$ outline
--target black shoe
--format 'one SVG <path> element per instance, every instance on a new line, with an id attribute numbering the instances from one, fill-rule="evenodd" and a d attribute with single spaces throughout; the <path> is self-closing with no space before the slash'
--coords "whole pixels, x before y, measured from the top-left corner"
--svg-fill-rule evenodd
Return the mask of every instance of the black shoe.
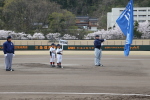
<path id="1" fill-rule="evenodd" d="M 6 71 L 14 71 L 14 69 L 6 69 Z"/>
<path id="2" fill-rule="evenodd" d="M 63 68 L 63 66 L 59 65 L 57 65 L 57 68 Z"/>
<path id="3" fill-rule="evenodd" d="M 103 67 L 103 65 L 101 63 L 100 65 L 96 65 L 94 66 L 99 66 Z"/>
<path id="4" fill-rule="evenodd" d="M 10 69 L 10 71 L 14 71 L 14 69 Z"/>
<path id="5" fill-rule="evenodd" d="M 61 66 L 59 65 L 57 65 L 57 68 L 61 68 Z"/>
<path id="6" fill-rule="evenodd" d="M 10 69 L 6 69 L 6 71 L 10 71 Z"/>

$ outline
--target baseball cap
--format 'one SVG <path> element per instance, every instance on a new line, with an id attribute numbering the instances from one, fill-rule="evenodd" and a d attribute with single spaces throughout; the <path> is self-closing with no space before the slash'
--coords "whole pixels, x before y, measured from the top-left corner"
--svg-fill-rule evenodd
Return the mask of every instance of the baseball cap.
<path id="1" fill-rule="evenodd" d="M 55 45 L 53 42 L 51 45 Z"/>
<path id="2" fill-rule="evenodd" d="M 60 44 L 57 44 L 57 46 L 60 46 Z"/>
<path id="3" fill-rule="evenodd" d="M 99 35 L 94 36 L 97 37 L 99 37 Z"/>
<path id="4" fill-rule="evenodd" d="M 11 39 L 11 36 L 8 36 L 7 39 Z"/>

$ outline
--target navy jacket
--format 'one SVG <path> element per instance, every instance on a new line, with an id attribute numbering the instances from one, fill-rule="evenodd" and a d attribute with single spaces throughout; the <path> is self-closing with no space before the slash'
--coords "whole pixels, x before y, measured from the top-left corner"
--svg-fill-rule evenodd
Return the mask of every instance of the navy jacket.
<path id="1" fill-rule="evenodd" d="M 3 43 L 3 50 L 4 54 L 11 53 L 15 54 L 14 53 L 14 44 L 12 42 L 6 41 L 7 42 Z"/>
<path id="2" fill-rule="evenodd" d="M 101 43 L 104 42 L 104 39 L 95 39 L 94 44 L 94 48 L 102 49 L 101 48 Z"/>

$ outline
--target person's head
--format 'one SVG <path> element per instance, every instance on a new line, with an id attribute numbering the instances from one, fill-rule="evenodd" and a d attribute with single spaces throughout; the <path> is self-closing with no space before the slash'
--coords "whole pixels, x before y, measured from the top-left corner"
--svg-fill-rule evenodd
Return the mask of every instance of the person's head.
<path id="1" fill-rule="evenodd" d="M 57 44 L 57 48 L 60 48 L 62 46 L 59 44 Z"/>
<path id="2" fill-rule="evenodd" d="M 97 35 L 96 34 L 95 39 L 99 39 L 99 35 Z"/>
<path id="3" fill-rule="evenodd" d="M 51 45 L 54 49 L 55 45 L 53 42 Z"/>
<path id="4" fill-rule="evenodd" d="M 8 36 L 7 39 L 7 41 L 11 42 L 12 38 L 11 40 L 11 36 Z"/>

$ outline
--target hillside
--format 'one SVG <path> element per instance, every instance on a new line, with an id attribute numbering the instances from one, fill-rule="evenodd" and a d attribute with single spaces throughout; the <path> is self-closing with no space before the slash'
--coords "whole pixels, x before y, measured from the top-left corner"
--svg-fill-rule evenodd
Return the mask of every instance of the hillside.
<path id="1" fill-rule="evenodd" d="M 97 17 L 99 20 L 99 29 L 106 29 L 107 19 L 107 12 L 110 12 L 113 7 L 125 7 L 127 4 L 129 0 L 0 0 L 0 29 L 11 30 L 17 32 L 23 32 L 33 34 L 31 33 L 40 32 L 46 34 L 50 32 L 58 32 L 62 34 L 66 34 L 77 35 L 76 33 L 80 33 L 82 32 L 74 31 L 78 27 L 75 27 L 75 16 L 84 16 Z M 134 6 L 137 7 L 150 7 L 150 0 L 134 0 Z M 50 27 L 47 29 L 43 29 L 44 24 L 46 28 L 48 26 Z M 82 33 L 85 33 L 84 30 Z"/>
<path id="2" fill-rule="evenodd" d="M 99 18 L 99 26 L 100 24 L 99 28 L 104 28 L 105 30 L 106 26 L 107 12 L 110 12 L 111 10 L 111 8 L 116 7 L 125 7 L 127 4 L 129 0 L 49 0 L 55 2 L 59 4 L 60 4 L 62 9 L 66 9 L 70 11 L 76 15 L 76 16 L 80 15 L 79 16 L 83 15 L 81 16 L 86 16 L 88 15 L 92 17 L 96 17 Z M 150 0 L 134 0 L 134 6 L 137 7 L 150 7 Z"/>

